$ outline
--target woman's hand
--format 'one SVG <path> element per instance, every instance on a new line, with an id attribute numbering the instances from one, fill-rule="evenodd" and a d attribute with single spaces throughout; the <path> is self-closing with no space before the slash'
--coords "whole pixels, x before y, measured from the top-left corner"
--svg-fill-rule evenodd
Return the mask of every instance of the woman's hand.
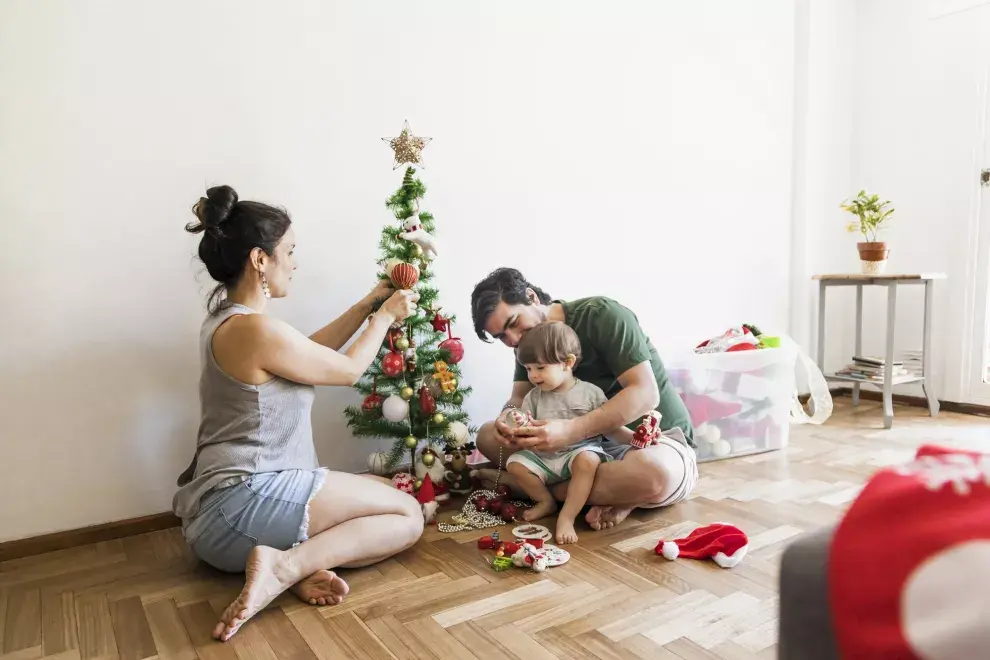
<path id="1" fill-rule="evenodd" d="M 391 281 L 387 279 L 380 279 L 376 285 L 365 297 L 365 301 L 370 304 L 377 300 L 389 298 L 395 291 L 394 287 Z"/>
<path id="2" fill-rule="evenodd" d="M 416 308 L 415 304 L 419 299 L 419 294 L 415 291 L 403 289 L 395 292 L 389 298 L 382 306 L 379 311 L 391 318 L 391 322 L 401 322 L 413 314 Z"/>

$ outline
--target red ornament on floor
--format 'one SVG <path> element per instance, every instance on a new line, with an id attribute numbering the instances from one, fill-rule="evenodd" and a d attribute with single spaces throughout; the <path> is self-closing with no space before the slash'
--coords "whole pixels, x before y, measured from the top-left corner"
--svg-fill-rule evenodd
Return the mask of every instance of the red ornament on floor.
<path id="1" fill-rule="evenodd" d="M 515 518 L 518 511 L 517 506 L 511 503 L 506 503 L 501 506 L 500 513 L 501 517 L 507 522 L 512 522 Z"/>
<path id="2" fill-rule="evenodd" d="M 487 511 L 489 507 L 489 501 L 486 497 L 482 496 L 477 498 L 474 503 L 478 511 Z"/>

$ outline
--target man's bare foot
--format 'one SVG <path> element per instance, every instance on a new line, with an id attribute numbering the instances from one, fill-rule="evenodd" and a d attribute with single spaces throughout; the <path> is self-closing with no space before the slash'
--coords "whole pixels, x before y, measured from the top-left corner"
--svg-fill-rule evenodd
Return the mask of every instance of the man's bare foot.
<path id="1" fill-rule="evenodd" d="M 609 506 L 593 506 L 586 515 L 586 521 L 592 529 L 598 531 L 610 528 L 622 522 L 633 510 L 633 508 L 621 508 Z"/>
<path id="2" fill-rule="evenodd" d="M 301 600 L 311 605 L 335 605 L 341 603 L 349 591 L 347 583 L 333 572 L 328 570 L 321 570 L 290 587 L 291 591 Z"/>
<path id="3" fill-rule="evenodd" d="M 578 536 L 575 531 L 573 518 L 568 520 L 561 516 L 557 520 L 555 537 L 558 544 L 563 544 L 574 543 L 578 541 Z"/>
<path id="4" fill-rule="evenodd" d="M 285 553 L 267 546 L 256 546 L 250 551 L 245 570 L 246 580 L 240 595 L 226 608 L 213 632 L 213 637 L 222 641 L 228 641 L 246 621 L 269 605 L 274 599 L 291 586 L 292 582 L 284 579 L 287 570 Z"/>
<path id="5" fill-rule="evenodd" d="M 549 498 L 549 500 L 537 503 L 532 507 L 523 511 L 522 515 L 523 521 L 531 522 L 552 514 L 556 512 L 558 507 L 555 500 Z"/>

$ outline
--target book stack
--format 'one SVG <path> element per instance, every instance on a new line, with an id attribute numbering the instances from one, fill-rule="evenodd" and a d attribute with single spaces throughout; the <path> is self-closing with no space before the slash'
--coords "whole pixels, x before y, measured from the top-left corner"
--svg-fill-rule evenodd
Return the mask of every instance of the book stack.
<path id="1" fill-rule="evenodd" d="M 902 351 L 903 366 L 907 371 L 913 375 L 920 376 L 923 370 L 923 351 L 920 349 L 912 349 Z"/>
<path id="2" fill-rule="evenodd" d="M 885 359 L 871 356 L 854 356 L 852 363 L 837 371 L 837 375 L 875 383 L 883 383 L 886 363 Z M 892 378 L 893 384 L 912 379 L 914 374 L 907 369 L 903 361 L 897 360 L 893 363 Z"/>

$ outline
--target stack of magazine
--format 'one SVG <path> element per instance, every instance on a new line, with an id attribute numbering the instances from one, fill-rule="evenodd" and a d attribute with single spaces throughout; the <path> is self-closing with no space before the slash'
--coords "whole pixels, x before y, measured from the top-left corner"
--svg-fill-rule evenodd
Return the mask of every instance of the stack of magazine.
<path id="1" fill-rule="evenodd" d="M 852 363 L 837 371 L 836 375 L 874 383 L 883 383 L 886 363 L 884 358 L 869 356 L 854 356 Z M 892 366 L 892 381 L 894 385 L 900 382 L 912 380 L 917 373 L 907 368 L 903 360 L 895 360 Z"/>

